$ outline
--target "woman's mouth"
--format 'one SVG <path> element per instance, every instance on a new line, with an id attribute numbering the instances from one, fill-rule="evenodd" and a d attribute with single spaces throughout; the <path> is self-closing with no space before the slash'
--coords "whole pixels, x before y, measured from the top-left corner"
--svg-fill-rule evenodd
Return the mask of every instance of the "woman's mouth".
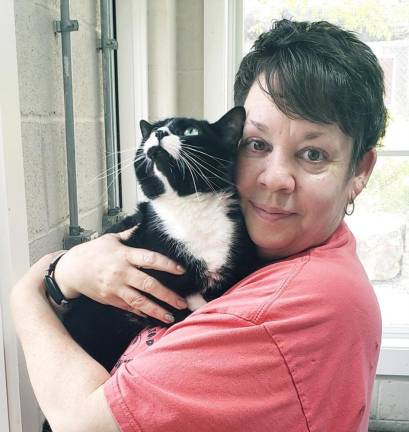
<path id="1" fill-rule="evenodd" d="M 283 219 L 295 214 L 294 212 L 290 212 L 281 208 L 264 206 L 265 205 L 256 204 L 251 201 L 249 201 L 250 204 L 255 213 L 262 219 L 268 222 L 274 222 L 278 220 Z"/>

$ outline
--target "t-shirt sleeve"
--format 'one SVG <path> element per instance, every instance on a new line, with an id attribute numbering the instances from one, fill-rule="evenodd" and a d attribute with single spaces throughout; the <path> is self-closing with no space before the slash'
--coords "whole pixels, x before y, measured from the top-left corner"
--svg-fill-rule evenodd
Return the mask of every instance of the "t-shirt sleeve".
<path id="1" fill-rule="evenodd" d="M 193 315 L 181 323 L 174 325 L 157 341 L 130 361 L 122 363 L 105 385 L 105 395 L 121 431 L 126 432 L 147 431 L 151 432 L 188 431 L 202 432 L 250 431 L 275 430 L 301 432 L 308 430 L 297 392 L 284 359 L 271 337 L 262 324 L 257 325 L 242 318 L 224 313 L 204 313 Z"/>

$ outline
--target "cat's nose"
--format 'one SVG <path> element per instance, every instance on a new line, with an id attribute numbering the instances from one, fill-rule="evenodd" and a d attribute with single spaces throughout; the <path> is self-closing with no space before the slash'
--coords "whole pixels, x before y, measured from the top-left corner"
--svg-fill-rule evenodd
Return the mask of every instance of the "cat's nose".
<path id="1" fill-rule="evenodd" d="M 160 129 L 155 132 L 155 136 L 157 137 L 158 141 L 161 141 L 162 138 L 169 135 L 169 133 L 167 131 L 163 130 Z"/>

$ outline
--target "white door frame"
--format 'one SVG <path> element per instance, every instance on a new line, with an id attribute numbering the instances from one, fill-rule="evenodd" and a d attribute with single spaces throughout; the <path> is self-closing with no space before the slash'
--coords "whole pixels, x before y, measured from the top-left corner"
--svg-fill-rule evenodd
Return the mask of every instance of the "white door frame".
<path id="1" fill-rule="evenodd" d="M 204 5 L 204 84 L 203 110 L 205 120 L 214 121 L 221 117 L 228 109 L 234 106 L 233 94 L 234 76 L 242 57 L 243 35 L 243 0 L 205 0 Z"/>
<path id="2" fill-rule="evenodd" d="M 117 53 L 118 65 L 118 91 L 120 144 L 122 161 L 129 160 L 125 166 L 131 163 L 131 169 L 127 168 L 121 172 L 122 192 L 122 208 L 127 213 L 134 213 L 137 199 L 135 175 L 132 164 L 132 159 L 135 153 L 137 144 L 141 139 L 139 124 L 140 119 L 148 119 L 148 66 L 147 43 L 147 0 L 117 0 L 116 5 L 116 13 L 118 49 Z"/>
<path id="3" fill-rule="evenodd" d="M 31 392 L 31 388 L 27 376 L 24 372 L 24 361 L 19 351 L 9 308 L 9 293 L 11 288 L 16 281 L 27 269 L 29 265 L 29 255 L 24 176 L 21 134 L 21 126 L 18 84 L 14 5 L 13 0 L 3 0 L 0 17 L 0 56 L 2 60 L 0 71 L 0 217 L 2 233 L 2 238 L 0 244 L 0 274 L 1 324 L 3 337 L 3 348 L 0 354 L 0 367 L 5 366 L 0 372 L 7 383 L 6 394 L 4 388 L 0 389 L 0 410 L 1 414 L 0 421 L 1 431 L 10 432 L 22 432 L 22 424 L 27 425 L 23 431 L 31 431 L 38 430 L 38 408 Z M 5 409 L 7 410 L 6 416 L 2 416 Z M 3 400 L 5 393 L 8 400 Z M 27 415 L 22 416 L 22 409 Z"/>

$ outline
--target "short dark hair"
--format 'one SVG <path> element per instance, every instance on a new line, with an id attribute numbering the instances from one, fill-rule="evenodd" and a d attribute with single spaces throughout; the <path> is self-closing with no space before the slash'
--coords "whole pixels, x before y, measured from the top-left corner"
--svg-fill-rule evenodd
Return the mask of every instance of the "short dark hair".
<path id="1" fill-rule="evenodd" d="M 383 72 L 373 51 L 353 33 L 325 21 L 313 22 L 299 22 L 284 19 L 274 22 L 270 30 L 260 35 L 254 44 L 251 51 L 243 58 L 236 76 L 234 87 L 235 105 L 243 105 L 251 86 L 257 80 L 260 84 L 260 77 L 265 76 L 267 88 L 264 89 L 270 96 L 279 109 L 291 118 L 302 118 L 316 123 L 337 124 L 343 132 L 353 138 L 353 147 L 350 167 L 352 172 L 365 153 L 376 146 L 385 133 L 387 113 L 383 98 L 384 94 Z"/>

